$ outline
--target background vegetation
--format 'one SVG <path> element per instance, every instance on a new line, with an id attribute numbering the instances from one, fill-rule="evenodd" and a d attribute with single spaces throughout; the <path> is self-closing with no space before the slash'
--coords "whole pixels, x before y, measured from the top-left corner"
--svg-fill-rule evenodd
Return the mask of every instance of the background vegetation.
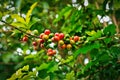
<path id="1" fill-rule="evenodd" d="M 119 37 L 120 37 L 119 31 L 120 25 L 120 1 L 118 0 L 0 0 L 0 80 L 7 80 L 5 79 L 12 80 L 120 80 L 120 41 Z M 53 47 L 57 52 L 53 57 L 52 55 L 52 60 L 49 60 L 49 56 L 46 54 L 46 50 L 42 48 L 35 50 L 32 44 L 33 41 L 39 38 L 39 35 L 44 32 L 45 29 L 49 29 L 51 32 L 56 33 L 56 32 L 63 33 L 69 37 L 76 36 L 80 36 L 80 41 L 72 45 L 71 49 L 60 50 L 58 47 Z M 28 42 L 23 42 L 22 40 L 24 36 L 28 36 Z M 45 43 L 44 46 L 48 46 L 48 43 Z"/>

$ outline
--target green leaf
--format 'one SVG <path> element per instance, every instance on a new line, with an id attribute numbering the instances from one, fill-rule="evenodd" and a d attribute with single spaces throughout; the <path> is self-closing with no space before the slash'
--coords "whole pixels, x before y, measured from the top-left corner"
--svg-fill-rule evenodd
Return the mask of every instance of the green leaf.
<path id="1" fill-rule="evenodd" d="M 70 71 L 72 72 L 66 74 L 66 80 L 75 80 L 74 74 L 75 75 L 74 71 Z"/>
<path id="2" fill-rule="evenodd" d="M 58 22 L 61 18 L 62 19 L 63 16 L 65 16 L 65 19 L 68 17 L 71 11 L 71 8 L 73 7 L 65 7 L 65 9 L 64 7 L 60 13 L 59 12 L 58 18 L 57 18 L 52 22 L 54 23 Z"/>
<path id="3" fill-rule="evenodd" d="M 68 63 L 73 60 L 73 56 L 68 56 L 68 57 L 65 61 L 64 58 L 61 62 L 61 64 Z"/>
<path id="4" fill-rule="evenodd" d="M 85 33 L 90 36 L 93 36 L 97 33 L 93 30 L 91 31 L 86 31 Z"/>
<path id="5" fill-rule="evenodd" d="M 22 71 L 28 71 L 29 69 L 29 65 L 28 65 L 24 66 L 25 67 L 18 69 L 20 70 L 15 71 L 17 72 L 15 73 L 8 79 L 6 80 L 15 80 L 19 78 L 19 79 L 23 77 L 23 75 L 27 74 L 26 73 L 22 73 Z"/>
<path id="6" fill-rule="evenodd" d="M 50 80 L 50 76 L 46 76 L 48 77 L 44 78 L 44 80 Z"/>
<path id="7" fill-rule="evenodd" d="M 107 35 L 111 36 L 115 34 L 116 32 L 116 26 L 114 24 L 110 24 L 112 25 L 109 25 L 106 27 L 105 28 L 103 31 L 105 35 Z"/>
<path id="8" fill-rule="evenodd" d="M 30 21 L 31 17 L 30 16 L 34 8 L 36 7 L 37 3 L 36 1 L 33 5 L 32 3 L 32 5 L 28 11 L 26 15 L 26 23 L 28 24 Z"/>
<path id="9" fill-rule="evenodd" d="M 41 20 L 37 18 L 33 18 L 32 21 L 30 21 L 28 25 L 29 27 L 30 29 L 31 27 L 31 26 L 38 22 L 39 21 Z"/>
<path id="10" fill-rule="evenodd" d="M 91 41 L 96 40 L 96 39 L 101 37 L 102 33 L 102 31 L 98 30 L 96 33 L 93 29 L 93 31 L 89 32 L 91 31 L 86 31 L 86 33 L 91 37 L 87 37 L 87 41 Z"/>
<path id="11" fill-rule="evenodd" d="M 14 22 L 10 24 L 19 28 L 22 27 L 27 29 L 26 25 L 20 22 Z"/>
<path id="12" fill-rule="evenodd" d="M 74 55 L 75 59 L 79 54 L 83 53 L 81 54 L 85 54 L 89 51 L 93 49 L 97 49 L 101 47 L 99 46 L 101 46 L 99 42 L 94 42 L 96 43 L 87 44 L 83 46 L 76 51 L 75 51 Z"/>
<path id="13" fill-rule="evenodd" d="M 110 43 L 112 40 L 112 38 L 105 38 L 104 41 L 106 44 Z"/>
<path id="14" fill-rule="evenodd" d="M 41 66 L 37 68 L 37 70 L 41 70 L 46 69 L 48 68 L 50 64 L 44 63 L 40 65 Z"/>
<path id="15" fill-rule="evenodd" d="M 2 55 L 2 59 L 4 63 L 8 63 L 11 59 L 12 54 L 8 53 Z"/>
<path id="16" fill-rule="evenodd" d="M 27 65 L 25 66 L 20 70 L 28 71 L 29 69 L 29 65 Z"/>
<path id="17" fill-rule="evenodd" d="M 26 23 L 23 17 L 22 17 L 17 14 L 12 14 L 11 16 L 12 18 L 17 20 L 17 22 L 19 22 L 23 24 L 27 24 Z"/>
<path id="18" fill-rule="evenodd" d="M 47 73 L 54 72 L 58 70 L 58 65 L 56 63 L 55 65 L 51 66 L 47 72 Z"/>
<path id="19" fill-rule="evenodd" d="M 36 76 L 37 71 L 32 71 L 34 72 L 29 72 L 28 74 L 23 76 L 20 80 L 31 80 L 35 77 L 32 76 Z M 32 79 L 32 77 L 33 77 L 33 78 Z"/>

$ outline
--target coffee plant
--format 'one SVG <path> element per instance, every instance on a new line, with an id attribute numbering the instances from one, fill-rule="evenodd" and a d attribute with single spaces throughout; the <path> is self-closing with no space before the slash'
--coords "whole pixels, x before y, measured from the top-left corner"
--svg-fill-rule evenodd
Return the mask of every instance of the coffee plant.
<path id="1" fill-rule="evenodd" d="M 118 0 L 61 0 L 2 0 L 0 3 L 0 80 L 120 80 L 120 34 L 119 30 L 120 26 L 120 14 L 119 16 L 120 8 L 120 1 Z"/>

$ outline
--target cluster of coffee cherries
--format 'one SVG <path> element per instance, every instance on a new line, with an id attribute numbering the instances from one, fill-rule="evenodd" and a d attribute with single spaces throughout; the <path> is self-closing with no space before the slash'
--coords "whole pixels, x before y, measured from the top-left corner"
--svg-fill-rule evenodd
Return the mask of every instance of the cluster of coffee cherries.
<path id="1" fill-rule="evenodd" d="M 50 33 L 52 32 L 48 29 L 47 28 L 44 32 L 39 35 L 39 38 L 35 39 L 37 40 L 32 41 L 32 43 L 34 50 L 42 49 L 46 49 L 44 50 L 46 51 L 48 56 L 54 56 L 56 54 L 56 50 L 53 49 L 58 48 L 60 50 L 65 50 L 63 49 L 70 50 L 73 48 L 74 48 L 74 46 L 79 44 L 80 42 L 80 37 L 78 36 L 72 36 L 71 38 L 69 34 L 64 35 L 66 34 L 62 33 L 56 33 L 58 32 L 54 33 Z M 28 41 L 28 37 L 26 36 L 25 36 L 21 39 L 25 42 Z M 48 45 L 52 43 L 53 43 L 54 43 L 55 48 L 54 46 L 54 48 Z"/>

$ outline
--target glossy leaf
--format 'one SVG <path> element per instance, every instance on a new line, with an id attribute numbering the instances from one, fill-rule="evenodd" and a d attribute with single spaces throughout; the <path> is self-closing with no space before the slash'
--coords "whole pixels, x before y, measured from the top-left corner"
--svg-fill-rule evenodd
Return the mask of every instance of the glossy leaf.
<path id="1" fill-rule="evenodd" d="M 75 50 L 74 56 L 76 57 L 80 54 L 85 54 L 89 51 L 93 49 L 97 49 L 101 47 L 100 43 L 98 42 L 94 42 L 96 43 L 87 44 L 83 46 L 76 51 Z"/>
<path id="2" fill-rule="evenodd" d="M 29 23 L 31 18 L 31 14 L 34 8 L 36 7 L 37 3 L 36 1 L 33 5 L 32 3 L 32 5 L 28 11 L 26 15 L 26 23 L 28 24 Z"/>
<path id="3" fill-rule="evenodd" d="M 26 23 L 23 17 L 22 17 L 17 14 L 12 14 L 11 16 L 12 18 L 17 20 L 17 22 L 20 22 L 22 24 L 26 24 Z"/>

